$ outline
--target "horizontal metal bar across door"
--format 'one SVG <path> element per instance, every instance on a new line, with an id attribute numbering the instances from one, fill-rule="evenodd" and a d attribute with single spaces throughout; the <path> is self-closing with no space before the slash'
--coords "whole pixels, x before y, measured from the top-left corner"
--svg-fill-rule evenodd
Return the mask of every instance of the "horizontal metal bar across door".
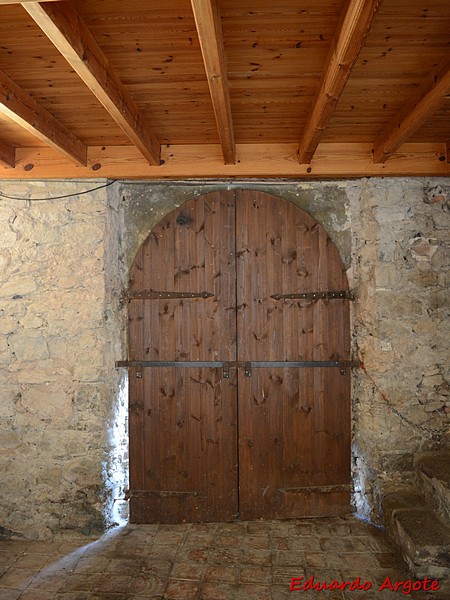
<path id="1" fill-rule="evenodd" d="M 115 362 L 117 367 L 128 367 L 137 369 L 136 378 L 142 378 L 142 368 L 155 367 L 197 368 L 223 368 L 223 379 L 229 379 L 230 375 L 230 369 L 235 368 L 243 368 L 245 377 L 252 377 L 252 368 L 330 368 L 335 367 L 339 368 L 342 375 L 346 375 L 346 369 L 360 366 L 360 361 L 223 361 L 124 361 Z"/>
<path id="2" fill-rule="evenodd" d="M 351 360 L 349 361 L 116 361 L 116 367 L 129 367 L 133 368 L 144 367 L 165 367 L 188 368 L 199 368 L 203 367 L 210 368 L 220 368 L 224 367 L 235 368 L 245 368 L 249 366 L 252 368 L 299 368 L 334 367 L 345 368 L 360 367 L 360 361 Z"/>

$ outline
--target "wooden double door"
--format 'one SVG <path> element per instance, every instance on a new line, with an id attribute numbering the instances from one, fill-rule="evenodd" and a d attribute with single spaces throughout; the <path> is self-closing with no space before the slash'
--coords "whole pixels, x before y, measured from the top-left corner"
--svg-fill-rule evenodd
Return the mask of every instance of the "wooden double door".
<path id="1" fill-rule="evenodd" d="M 137 253 L 132 267 L 128 293 L 129 343 L 129 365 L 130 494 L 131 521 L 137 523 L 197 521 L 298 517 L 343 514 L 349 510 L 350 456 L 350 370 L 346 364 L 350 352 L 348 284 L 341 258 L 322 226 L 295 205 L 257 190 L 218 191 L 192 200 L 170 213 L 154 228 Z"/>

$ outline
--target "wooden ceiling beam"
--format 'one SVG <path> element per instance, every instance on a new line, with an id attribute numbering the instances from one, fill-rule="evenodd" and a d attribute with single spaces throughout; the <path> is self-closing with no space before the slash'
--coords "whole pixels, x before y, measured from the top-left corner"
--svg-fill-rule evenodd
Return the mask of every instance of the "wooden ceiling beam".
<path id="1" fill-rule="evenodd" d="M 444 103 L 449 101 L 447 97 L 450 92 L 450 54 L 441 63 L 438 68 L 427 76 L 413 100 L 400 111 L 375 141 L 373 151 L 373 159 L 375 163 L 384 162 L 430 118 L 441 108 Z"/>
<path id="2" fill-rule="evenodd" d="M 228 83 L 228 78 L 220 16 L 217 0 L 191 0 L 192 7 L 204 63 L 214 112 L 225 164 L 234 164 L 236 159 L 235 154 L 235 146 L 230 97 Z"/>
<path id="3" fill-rule="evenodd" d="M 113 69 L 90 31 L 74 7 L 70 2 L 52 2 L 44 4 L 34 2 L 21 4 L 24 8 L 59 51 L 140 152 L 151 165 L 160 165 L 160 145 L 156 137 L 142 117 L 137 107 Z"/>
<path id="4" fill-rule="evenodd" d="M 223 178 L 227 179 L 260 178 L 314 179 L 383 176 L 450 176 L 450 165 L 445 159 L 446 143 L 405 144 L 384 164 L 373 164 L 371 143 L 321 143 L 310 166 L 299 164 L 296 155 L 297 143 L 278 143 L 256 144 L 236 144 L 236 164 L 224 165 L 220 144 L 162 145 L 163 166 L 150 166 L 134 146 L 93 146 L 88 148 L 88 167 L 79 167 L 49 148 L 16 148 L 16 166 L 14 170 L 0 168 L 0 179 L 97 178 L 152 179 L 212 179 Z"/>
<path id="5" fill-rule="evenodd" d="M 11 168 L 15 168 L 15 148 L 10 144 L 0 139 L 0 165 Z"/>
<path id="6" fill-rule="evenodd" d="M 0 71 L 0 112 L 48 145 L 57 150 L 81 166 L 87 166 L 87 148 L 84 143 L 42 106 L 31 96 L 4 73 Z"/>
<path id="7" fill-rule="evenodd" d="M 332 43 L 325 67 L 313 102 L 312 109 L 299 145 L 298 155 L 300 164 L 309 164 L 314 156 L 324 131 L 332 116 L 337 103 L 344 89 L 354 64 L 359 54 L 374 18 L 383 0 L 349 0 Z"/>

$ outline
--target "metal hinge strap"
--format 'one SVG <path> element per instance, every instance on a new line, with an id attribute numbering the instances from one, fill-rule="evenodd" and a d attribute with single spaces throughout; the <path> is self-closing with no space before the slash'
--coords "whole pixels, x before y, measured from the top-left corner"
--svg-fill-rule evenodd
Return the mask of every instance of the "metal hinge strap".
<path id="1" fill-rule="evenodd" d="M 313 486 L 309 487 L 287 488 L 279 488 L 279 491 L 285 493 L 328 493 L 344 491 L 352 491 L 352 486 L 349 484 L 334 484 L 336 485 Z"/>
<path id="2" fill-rule="evenodd" d="M 285 299 L 306 299 L 310 300 L 331 299 L 346 299 L 353 300 L 354 296 L 347 290 L 342 290 L 340 291 L 329 291 L 307 292 L 296 293 L 280 294 L 274 294 L 270 296 L 272 298 L 276 300 Z"/>
<path id="3" fill-rule="evenodd" d="M 186 492 L 166 490 L 125 490 L 125 499 L 145 497 L 181 497 L 192 496 L 196 497 L 203 496 L 198 492 Z"/>
<path id="4" fill-rule="evenodd" d="M 122 301 L 129 301 L 135 299 L 154 299 L 159 300 L 168 299 L 191 298 L 201 298 L 206 299 L 214 296 L 214 294 L 206 291 L 198 292 L 185 292 L 165 291 L 143 290 L 137 291 L 126 291 L 122 293 L 121 298 Z"/>

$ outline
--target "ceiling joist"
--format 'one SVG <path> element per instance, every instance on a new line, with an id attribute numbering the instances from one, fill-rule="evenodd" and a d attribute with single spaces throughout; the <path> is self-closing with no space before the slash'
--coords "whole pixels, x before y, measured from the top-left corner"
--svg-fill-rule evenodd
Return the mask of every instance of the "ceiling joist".
<path id="1" fill-rule="evenodd" d="M 298 151 L 300 164 L 309 164 L 314 156 L 324 131 L 333 114 L 336 105 L 344 89 L 354 64 L 359 54 L 374 18 L 383 0 L 349 0 L 334 38 L 317 92 L 313 102 L 313 106 L 300 142 Z"/>
<path id="2" fill-rule="evenodd" d="M 0 140 L 0 166 L 15 168 L 15 148 L 7 142 Z"/>
<path id="3" fill-rule="evenodd" d="M 48 145 L 61 152 L 70 159 L 82 166 L 86 165 L 87 149 L 83 142 L 64 126 L 31 96 L 4 73 L 0 71 L 0 112 Z"/>
<path id="4" fill-rule="evenodd" d="M 200 44 L 207 77 L 212 102 L 225 164 L 235 164 L 235 147 L 230 98 L 228 84 L 228 79 L 220 18 L 217 0 L 191 0 L 192 7 Z"/>
<path id="5" fill-rule="evenodd" d="M 422 84 L 418 93 L 414 100 L 403 109 L 390 123 L 374 143 L 373 154 L 374 163 L 384 162 L 428 120 L 437 112 L 448 99 L 450 92 L 450 54 L 434 72 L 430 73 Z"/>
<path id="6" fill-rule="evenodd" d="M 60 52 L 83 81 L 149 163 L 153 165 L 160 165 L 160 145 L 156 137 L 142 118 L 135 104 L 86 25 L 70 2 L 53 2 L 42 4 L 35 2 L 21 4 L 23 7 Z"/>

